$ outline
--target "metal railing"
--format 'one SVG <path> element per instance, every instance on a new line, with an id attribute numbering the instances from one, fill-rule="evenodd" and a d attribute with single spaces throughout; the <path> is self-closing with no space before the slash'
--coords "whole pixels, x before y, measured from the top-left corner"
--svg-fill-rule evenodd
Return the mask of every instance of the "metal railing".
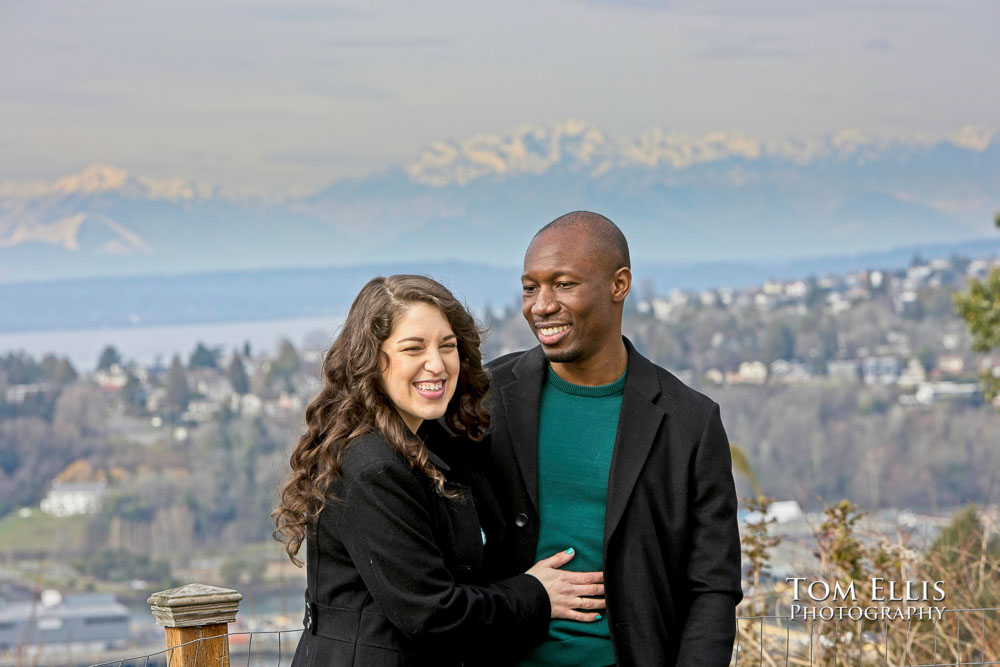
<path id="1" fill-rule="evenodd" d="M 1000 608 L 942 610 L 941 619 L 913 621 L 889 621 L 799 619 L 786 616 L 749 616 L 737 618 L 738 630 L 730 666 L 735 667 L 962 667 L 977 665 L 1000 665 L 1000 637 L 987 636 L 988 617 L 1000 615 Z M 223 665 L 251 667 L 283 667 L 289 664 L 301 629 L 226 633 L 229 640 Z M 184 647 L 195 646 L 194 666 L 216 667 L 198 656 L 200 644 L 219 636 L 198 639 L 150 654 L 93 664 L 91 667 L 175 667 L 174 656 Z M 981 631 L 977 637 L 971 631 L 977 617 Z M 960 618 L 967 614 L 964 624 Z"/>

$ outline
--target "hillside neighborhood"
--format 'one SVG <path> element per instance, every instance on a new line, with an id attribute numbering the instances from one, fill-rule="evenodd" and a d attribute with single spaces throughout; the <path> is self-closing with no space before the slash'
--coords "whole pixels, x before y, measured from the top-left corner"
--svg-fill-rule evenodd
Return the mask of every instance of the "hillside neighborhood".
<path id="1" fill-rule="evenodd" d="M 999 398 L 985 405 L 980 376 L 1000 376 L 1000 355 L 973 354 L 965 325 L 955 314 L 952 295 L 1000 264 L 1000 259 L 915 258 L 907 268 L 869 270 L 790 281 L 769 281 L 751 288 L 657 293 L 639 281 L 628 304 L 624 329 L 640 350 L 719 402 L 731 440 L 744 451 L 764 493 L 777 498 L 764 515 L 741 511 L 743 523 L 766 517 L 783 540 L 770 565 L 774 577 L 812 566 L 814 528 L 823 521 L 822 506 L 839 497 L 851 498 L 871 514 L 861 525 L 884 531 L 902 530 L 917 545 L 930 545 L 954 508 L 965 502 L 988 502 L 996 456 L 994 433 Z M 93 370 L 77 369 L 66 359 L 51 354 L 37 360 L 18 352 L 0 358 L 0 436 L 9 446 L 0 458 L 0 533 L 6 565 L 0 571 L 3 596 L 22 600 L 30 567 L 40 567 L 46 586 L 96 592 L 53 604 L 47 613 L 68 618 L 92 607 L 118 622 L 108 641 L 121 641 L 122 606 L 107 594 L 136 602 L 146 593 L 187 579 L 258 588 L 262 598 L 285 600 L 302 576 L 271 543 L 269 513 L 305 408 L 318 389 L 322 349 L 284 339 L 273 349 L 214 349 L 200 343 L 186 356 L 144 365 L 123 357 L 110 340 Z M 516 303 L 478 313 L 490 326 L 485 355 L 490 358 L 534 344 Z M 290 628 L 294 620 L 273 613 L 255 620 Z M 751 496 L 750 481 L 736 471 L 741 496 Z M 994 521 L 995 508 L 985 507 L 983 516 Z"/>

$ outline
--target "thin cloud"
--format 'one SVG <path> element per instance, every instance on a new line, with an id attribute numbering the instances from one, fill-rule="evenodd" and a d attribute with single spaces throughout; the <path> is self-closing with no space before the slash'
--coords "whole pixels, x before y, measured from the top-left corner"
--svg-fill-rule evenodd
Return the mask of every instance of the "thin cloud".
<path id="1" fill-rule="evenodd" d="M 804 55 L 802 51 L 784 44 L 784 39 L 773 35 L 756 35 L 737 41 L 717 43 L 693 54 L 696 60 L 735 60 L 758 59 L 778 59 L 795 58 Z"/>
<path id="2" fill-rule="evenodd" d="M 740 0 L 577 0 L 577 4 L 629 10 L 668 11 L 690 14 L 715 15 L 763 18 L 865 13 L 870 15 L 871 11 L 909 13 L 924 11 L 949 11 L 950 3 L 937 0 L 926 0 L 921 2 L 892 0 L 843 0 L 839 2 L 803 2 L 799 0 L 763 0 L 751 3 Z"/>
<path id="3" fill-rule="evenodd" d="M 607 6 L 618 7 L 628 9 L 657 10 L 676 9 L 677 3 L 666 0 L 577 0 L 581 4 Z"/>
<path id="4" fill-rule="evenodd" d="M 368 161 L 364 156 L 352 153 L 340 151 L 310 149 L 273 152 L 265 155 L 265 159 L 270 161 L 314 167 L 340 166 L 347 165 L 357 165 Z"/>
<path id="5" fill-rule="evenodd" d="M 345 47 L 355 49 L 390 50 L 410 50 L 448 47 L 455 43 L 453 39 L 442 37 L 403 37 L 393 38 L 351 38 L 329 41 L 330 45 L 336 47 Z"/>
<path id="6" fill-rule="evenodd" d="M 372 13 L 353 8 L 324 5 L 300 4 L 283 3 L 272 6 L 258 6 L 243 11 L 247 14 L 272 21 L 299 22 L 336 21 L 347 19 L 369 17 Z"/>
<path id="7" fill-rule="evenodd" d="M 887 39 L 881 38 L 874 38 L 866 40 L 863 44 L 865 50 L 882 53 L 886 53 L 892 51 L 892 44 Z"/>
<path id="8" fill-rule="evenodd" d="M 394 93 L 386 89 L 370 85 L 338 82 L 326 82 L 306 81 L 298 88 L 303 92 L 323 97 L 344 100 L 367 102 L 383 102 L 392 100 L 396 97 Z"/>
<path id="9" fill-rule="evenodd" d="M 103 92 L 53 88 L 38 86 L 15 85 L 0 87 L 0 101 L 28 105 L 32 104 L 54 106 L 98 106 L 110 104 L 120 105 L 130 97 L 123 93 Z"/>

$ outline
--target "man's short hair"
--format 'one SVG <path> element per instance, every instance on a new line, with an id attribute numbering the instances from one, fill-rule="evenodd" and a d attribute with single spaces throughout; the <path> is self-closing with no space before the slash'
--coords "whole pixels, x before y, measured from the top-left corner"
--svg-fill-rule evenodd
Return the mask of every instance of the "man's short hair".
<path id="1" fill-rule="evenodd" d="M 629 251 L 626 238 L 619 228 L 611 220 L 604 216 L 593 212 L 585 211 L 574 211 L 561 216 L 542 227 L 533 237 L 533 241 L 547 231 L 565 227 L 574 227 L 584 229 L 590 236 L 591 241 L 596 244 L 602 253 L 614 266 L 612 270 L 616 270 L 623 267 L 631 268 Z"/>

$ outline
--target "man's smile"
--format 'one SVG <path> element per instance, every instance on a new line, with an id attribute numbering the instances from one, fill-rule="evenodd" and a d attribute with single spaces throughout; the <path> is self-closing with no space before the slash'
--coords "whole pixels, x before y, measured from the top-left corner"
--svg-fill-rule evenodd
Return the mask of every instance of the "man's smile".
<path id="1" fill-rule="evenodd" d="M 536 325 L 536 330 L 538 334 L 539 341 L 546 345 L 553 345 L 560 341 L 567 333 L 571 329 L 571 324 L 555 324 L 553 325 Z"/>

